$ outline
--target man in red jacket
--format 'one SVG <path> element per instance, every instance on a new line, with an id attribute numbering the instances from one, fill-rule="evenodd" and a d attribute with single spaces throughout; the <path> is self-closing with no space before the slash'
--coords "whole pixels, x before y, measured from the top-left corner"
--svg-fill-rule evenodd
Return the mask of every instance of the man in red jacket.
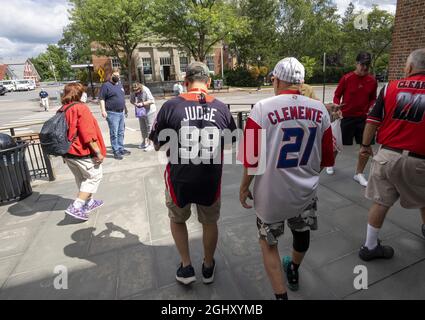
<path id="1" fill-rule="evenodd" d="M 377 82 L 375 78 L 369 74 L 369 69 L 371 62 L 371 56 L 368 52 L 363 52 L 358 54 L 356 61 L 356 70 L 343 76 L 335 92 L 333 103 L 341 106 L 343 117 L 341 124 L 342 137 L 344 145 L 353 145 L 353 138 L 357 144 L 361 145 L 362 139 L 367 117 L 369 111 L 376 101 L 377 91 Z M 364 170 L 367 164 L 368 157 L 360 154 L 358 159 L 357 170 L 354 179 L 363 186 L 367 187 L 367 180 L 364 175 Z M 327 168 L 328 174 L 333 174 L 333 168 Z"/>

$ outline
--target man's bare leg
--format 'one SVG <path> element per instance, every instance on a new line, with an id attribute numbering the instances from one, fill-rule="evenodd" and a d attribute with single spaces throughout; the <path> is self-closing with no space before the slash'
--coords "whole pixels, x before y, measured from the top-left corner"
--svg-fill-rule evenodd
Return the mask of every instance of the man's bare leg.
<path id="1" fill-rule="evenodd" d="M 170 221 L 170 226 L 171 230 L 176 246 L 181 258 L 183 266 L 184 267 L 191 265 L 191 261 L 190 256 L 188 238 L 188 233 L 186 223 L 175 223 L 172 221 Z"/>
<path id="2" fill-rule="evenodd" d="M 212 267 L 213 265 L 214 254 L 216 249 L 218 238 L 218 228 L 216 223 L 212 224 L 203 224 L 203 239 L 205 266 L 208 267 Z"/>
<path id="3" fill-rule="evenodd" d="M 284 281 L 283 269 L 282 267 L 278 249 L 277 245 L 269 246 L 265 240 L 261 239 L 259 241 L 262 250 L 263 258 L 263 262 L 270 281 L 275 294 L 276 295 L 286 295 L 287 292 Z"/>

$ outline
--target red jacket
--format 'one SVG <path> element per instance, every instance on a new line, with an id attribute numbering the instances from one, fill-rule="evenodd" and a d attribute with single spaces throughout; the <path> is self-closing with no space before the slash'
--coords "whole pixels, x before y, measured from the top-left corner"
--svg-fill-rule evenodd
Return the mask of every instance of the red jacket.
<path id="1" fill-rule="evenodd" d="M 334 99 L 334 104 L 340 104 L 341 102 L 345 104 L 341 109 L 344 117 L 366 118 L 370 109 L 372 108 L 376 100 L 377 94 L 377 81 L 373 76 L 369 75 L 362 77 L 359 76 L 353 72 L 350 72 L 342 77 L 335 92 Z"/>
<path id="2" fill-rule="evenodd" d="M 70 141 L 74 140 L 68 153 L 77 156 L 88 156 L 94 153 L 89 146 L 89 142 L 96 141 L 103 156 L 106 156 L 106 147 L 97 121 L 86 104 L 82 103 L 78 103 L 66 111 L 66 118 L 69 128 L 68 133 L 68 137 Z M 63 106 L 64 109 L 71 104 Z"/>

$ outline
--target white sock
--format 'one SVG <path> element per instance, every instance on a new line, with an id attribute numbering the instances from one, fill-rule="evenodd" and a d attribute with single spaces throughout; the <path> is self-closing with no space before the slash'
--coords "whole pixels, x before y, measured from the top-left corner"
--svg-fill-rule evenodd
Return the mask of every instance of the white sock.
<path id="1" fill-rule="evenodd" d="M 367 230 L 367 236 L 365 245 L 369 250 L 373 250 L 378 244 L 378 236 L 380 229 L 374 227 L 369 224 L 368 223 Z"/>
<path id="2" fill-rule="evenodd" d="M 78 198 L 74 201 L 74 203 L 73 204 L 75 208 L 79 209 L 83 207 L 85 203 L 85 201 Z"/>

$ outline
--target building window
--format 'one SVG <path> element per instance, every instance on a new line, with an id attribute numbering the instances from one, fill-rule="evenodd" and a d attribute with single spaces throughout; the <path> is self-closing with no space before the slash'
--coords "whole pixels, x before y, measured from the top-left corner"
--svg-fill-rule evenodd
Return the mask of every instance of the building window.
<path id="1" fill-rule="evenodd" d="M 143 66 L 143 71 L 145 75 L 148 74 L 152 74 L 152 62 L 151 58 L 142 58 Z"/>
<path id="2" fill-rule="evenodd" d="M 115 57 L 111 59 L 112 64 L 112 68 L 120 68 L 121 66 L 119 59 L 116 57 Z"/>
<path id="3" fill-rule="evenodd" d="M 180 71 L 181 73 L 185 73 L 187 71 L 188 63 L 188 57 L 180 57 Z"/>
<path id="4" fill-rule="evenodd" d="M 162 66 L 167 65 L 171 65 L 171 57 L 161 57 L 160 60 L 160 65 Z"/>
<path id="5" fill-rule="evenodd" d="M 211 72 L 214 72 L 215 68 L 214 60 L 214 56 L 207 56 L 206 59 L 206 63 L 208 67 Z"/>

